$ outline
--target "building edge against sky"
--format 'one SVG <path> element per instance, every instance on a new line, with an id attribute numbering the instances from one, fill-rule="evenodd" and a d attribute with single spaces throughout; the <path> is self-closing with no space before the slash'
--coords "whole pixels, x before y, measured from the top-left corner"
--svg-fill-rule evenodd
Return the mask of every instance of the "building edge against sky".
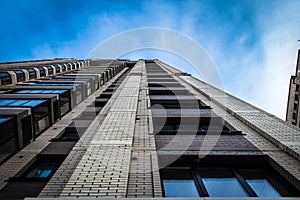
<path id="1" fill-rule="evenodd" d="M 299 101 L 299 97 L 300 73 L 300 48 L 298 51 L 298 56 L 297 60 L 296 69 L 295 75 L 291 76 L 289 88 L 289 92 L 288 99 L 286 115 L 286 121 L 298 127 L 300 126 L 300 122 Z"/>
<path id="2" fill-rule="evenodd" d="M 30 197 L 44 198 L 61 197 L 138 197 L 142 198 L 163 197 L 210 197 L 227 196 L 246 197 L 251 196 L 266 197 L 290 196 L 299 197 L 300 185 L 300 136 L 298 128 L 272 115 L 164 63 L 158 60 L 141 60 L 137 61 L 97 59 L 93 60 L 55 59 L 53 60 L 3 64 L 6 68 L 1 70 L 0 119 L 1 132 L 11 129 L 1 142 L 0 197 L 8 199 Z M 226 190 L 226 186 L 230 186 L 231 190 Z M 16 124 L 14 130 L 12 124 Z"/>

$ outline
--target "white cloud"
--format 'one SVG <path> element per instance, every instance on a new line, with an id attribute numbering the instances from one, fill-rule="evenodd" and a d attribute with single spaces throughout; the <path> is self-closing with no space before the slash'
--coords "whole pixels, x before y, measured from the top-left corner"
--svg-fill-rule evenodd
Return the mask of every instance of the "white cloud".
<path id="1" fill-rule="evenodd" d="M 260 65 L 251 73 L 253 83 L 253 87 L 251 92 L 252 98 L 248 97 L 252 103 L 277 116 L 285 120 L 285 114 L 287 102 L 290 75 L 295 72 L 297 48 L 299 48 L 299 44 L 297 42 L 300 36 L 300 16 L 299 12 L 300 5 L 300 1 L 285 1 L 275 5 L 273 9 L 269 9 L 270 12 L 263 12 L 264 8 L 258 8 L 257 23 L 261 29 L 262 38 L 258 41 L 263 53 L 263 61 L 258 63 L 254 61 L 252 63 Z M 246 83 L 249 85 L 252 83 Z"/>

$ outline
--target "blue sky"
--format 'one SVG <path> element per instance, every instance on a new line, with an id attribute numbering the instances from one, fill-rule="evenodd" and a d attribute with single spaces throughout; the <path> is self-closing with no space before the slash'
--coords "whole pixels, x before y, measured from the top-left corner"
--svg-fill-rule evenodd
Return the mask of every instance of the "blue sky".
<path id="1" fill-rule="evenodd" d="M 61 57 L 68 57 L 85 58 L 94 47 L 113 35 L 130 29 L 148 27 L 158 27 L 171 29 L 182 33 L 198 42 L 207 52 L 215 64 L 221 76 L 226 91 L 243 99 L 279 117 L 284 118 L 287 100 L 289 79 L 295 70 L 297 51 L 300 45 L 297 41 L 300 37 L 300 1 L 294 0 L 242 0 L 168 1 L 132 1 L 67 0 L 63 1 L 55 0 L 17 0 L 13 1 L 1 1 L 0 21 L 1 25 L 0 38 L 0 61 L 7 61 Z M 184 62 L 180 62 L 180 66 L 175 66 L 189 72 L 188 66 L 184 66 Z M 166 54 L 161 54 L 160 59 L 171 62 Z M 151 57 L 151 51 L 145 51 L 143 55 Z M 134 54 L 126 56 L 134 59 Z"/>

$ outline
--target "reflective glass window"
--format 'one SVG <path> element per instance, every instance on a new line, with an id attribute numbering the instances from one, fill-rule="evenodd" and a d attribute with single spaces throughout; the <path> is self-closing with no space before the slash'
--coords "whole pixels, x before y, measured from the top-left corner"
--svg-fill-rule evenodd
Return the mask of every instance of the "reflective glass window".
<path id="1" fill-rule="evenodd" d="M 35 72 L 35 70 L 33 69 L 27 69 L 28 72 Z"/>
<path id="2" fill-rule="evenodd" d="M 209 195 L 209 196 L 214 197 L 245 197 L 249 196 L 242 186 L 238 181 L 236 178 L 202 178 L 202 180 L 204 184 Z"/>
<path id="3" fill-rule="evenodd" d="M 26 178 L 47 178 L 56 170 L 57 166 L 56 164 L 50 163 L 48 164 L 40 164 L 31 170 L 26 176 Z"/>
<path id="4" fill-rule="evenodd" d="M 163 185 L 166 198 L 167 197 L 199 197 L 199 193 L 196 187 L 194 180 L 163 180 Z"/>
<path id="5" fill-rule="evenodd" d="M 10 106 L 20 106 L 28 102 L 30 100 L 18 100 L 9 104 L 7 105 Z"/>
<path id="6" fill-rule="evenodd" d="M 61 94 L 67 91 L 68 90 L 18 90 L 20 91 L 16 91 L 15 93 L 22 94 L 32 93 L 33 94 L 37 94 L 41 93 L 46 94 L 52 94 L 50 93 L 57 94 Z"/>
<path id="7" fill-rule="evenodd" d="M 38 86 L 80 86 L 77 84 L 67 84 L 53 83 L 36 83 L 33 85 Z"/>
<path id="8" fill-rule="evenodd" d="M 246 181 L 254 191 L 259 197 L 281 197 L 281 196 L 276 190 L 268 181 L 269 180 L 263 179 L 252 179 L 250 180 L 246 180 Z"/>
<path id="9" fill-rule="evenodd" d="M 23 71 L 21 70 L 15 70 L 13 71 L 17 74 L 23 74 Z"/>
<path id="10" fill-rule="evenodd" d="M 22 105 L 24 106 L 29 106 L 33 107 L 38 105 L 46 101 L 47 100 L 32 100 L 24 104 Z"/>
<path id="11" fill-rule="evenodd" d="M 6 77 L 10 76 L 9 73 L 5 72 L 1 72 L 0 75 L 0 77 Z"/>
<path id="12" fill-rule="evenodd" d="M 0 100 L 0 106 L 5 106 L 9 104 L 10 103 L 15 102 L 15 100 Z"/>
<path id="13" fill-rule="evenodd" d="M 0 117 L 0 123 L 2 123 L 8 120 L 9 119 L 11 118 L 8 117 Z"/>

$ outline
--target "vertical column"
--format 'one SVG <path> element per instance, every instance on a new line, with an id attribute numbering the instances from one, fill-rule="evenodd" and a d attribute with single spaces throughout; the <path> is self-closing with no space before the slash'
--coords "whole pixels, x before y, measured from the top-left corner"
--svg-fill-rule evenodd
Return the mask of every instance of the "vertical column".
<path id="1" fill-rule="evenodd" d="M 148 103 L 149 101 L 147 81 L 145 64 L 142 70 L 143 74 L 141 80 L 141 81 L 137 113 L 135 128 L 134 138 L 131 161 L 130 166 L 130 172 L 128 184 L 127 197 L 143 198 L 160 197 L 162 196 L 160 181 L 158 164 L 156 151 L 155 140 L 154 136 L 152 132 L 151 114 Z"/>
<path id="2" fill-rule="evenodd" d="M 99 197 L 103 196 L 110 197 L 125 197 L 127 186 L 134 132 L 139 90 L 141 77 L 140 75 L 143 63 L 141 60 L 134 67 L 124 83 L 123 87 L 118 89 L 120 92 L 110 100 L 111 107 L 99 128 L 96 132 L 94 137 L 88 146 L 86 152 L 81 159 L 68 182 L 65 186 L 60 196 L 63 197 Z"/>

